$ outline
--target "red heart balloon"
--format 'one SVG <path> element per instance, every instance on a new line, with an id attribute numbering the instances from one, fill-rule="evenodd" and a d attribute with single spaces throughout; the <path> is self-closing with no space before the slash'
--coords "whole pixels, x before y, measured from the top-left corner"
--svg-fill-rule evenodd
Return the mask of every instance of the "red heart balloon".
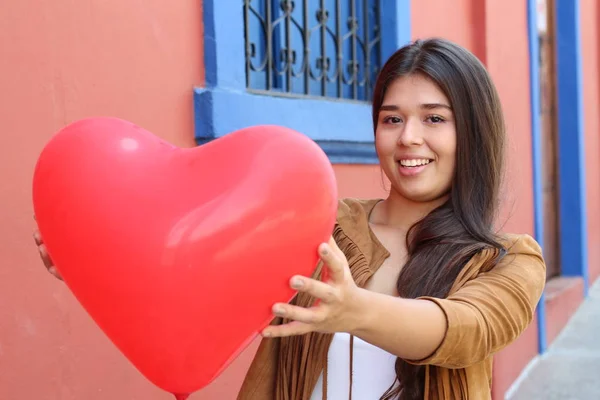
<path id="1" fill-rule="evenodd" d="M 69 288 L 98 325 L 139 371 L 158 387 L 175 394 L 189 394 L 207 385 L 241 352 L 272 319 L 272 303 L 290 300 L 294 294 L 287 283 L 293 274 L 311 275 L 318 261 L 317 246 L 331 235 L 336 216 L 337 198 L 335 178 L 330 162 L 320 148 L 306 136 L 286 128 L 274 126 L 256 126 L 235 132 L 196 148 L 184 149 L 173 146 L 132 123 L 114 118 L 90 118 L 73 123 L 56 134 L 43 150 L 36 166 L 33 183 L 33 202 L 39 228 L 49 253 Z"/>

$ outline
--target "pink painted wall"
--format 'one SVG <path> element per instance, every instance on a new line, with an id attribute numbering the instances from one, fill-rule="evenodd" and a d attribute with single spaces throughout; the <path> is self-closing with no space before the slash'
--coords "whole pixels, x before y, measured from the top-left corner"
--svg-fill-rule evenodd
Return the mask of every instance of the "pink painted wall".
<path id="1" fill-rule="evenodd" d="M 509 137 L 505 196 L 500 222 L 505 223 L 504 230 L 534 235 L 534 215 L 533 202 L 532 139 L 531 130 L 529 60 L 526 0 L 507 2 L 501 2 L 486 0 L 486 21 L 487 65 L 497 85 L 503 103 Z M 535 319 L 524 334 L 515 342 L 496 355 L 494 364 L 493 391 L 494 399 L 503 399 L 505 393 L 518 377 L 525 366 L 537 355 L 538 345 L 538 331 Z M 511 21 L 509 30 L 506 21 Z"/>
<path id="2" fill-rule="evenodd" d="M 411 8 L 412 35 L 414 39 L 429 37 L 442 37 L 455 42 L 467 48 L 478 56 L 481 60 L 485 60 L 485 35 L 481 35 L 485 24 L 484 13 L 485 7 L 483 2 L 479 0 L 456 0 L 452 1 L 440 0 L 428 0 L 424 1 L 412 1 Z"/>
<path id="3" fill-rule="evenodd" d="M 598 39 L 599 34 L 598 23 L 600 19 L 600 8 L 596 0 L 582 0 L 580 5 L 581 9 L 581 27 L 583 79 L 585 146 L 586 156 L 585 163 L 587 202 L 588 230 L 588 258 L 590 285 L 600 276 L 600 210 L 598 206 L 600 202 L 600 137 L 599 133 L 600 121 L 597 110 L 600 99 L 600 89 L 598 75 L 600 73 L 599 54 L 600 41 Z"/>
<path id="4" fill-rule="evenodd" d="M 0 98 L 0 170 L 3 174 L 0 189 L 0 392 L 0 399 L 88 400 L 129 399 L 165 400 L 173 398 L 150 385 L 122 356 L 93 323 L 64 285 L 45 272 L 32 239 L 33 223 L 31 197 L 31 179 L 37 156 L 52 134 L 69 122 L 88 116 L 107 115 L 129 119 L 180 146 L 193 146 L 192 87 L 203 82 L 201 7 L 198 1 L 186 0 L 166 3 L 160 0 L 134 1 L 105 0 L 67 1 L 22 0 L 3 2 L 0 21 L 3 33 L 0 37 L 0 87 L 2 91 Z"/>

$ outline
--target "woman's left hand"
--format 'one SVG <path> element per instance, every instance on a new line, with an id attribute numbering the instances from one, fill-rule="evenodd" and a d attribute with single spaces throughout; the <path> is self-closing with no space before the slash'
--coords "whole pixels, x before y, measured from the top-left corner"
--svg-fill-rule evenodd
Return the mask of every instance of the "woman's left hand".
<path id="1" fill-rule="evenodd" d="M 274 315 L 293 321 L 282 325 L 266 327 L 263 331 L 263 337 L 281 337 L 305 334 L 311 332 L 331 333 L 338 332 L 352 332 L 360 318 L 360 295 L 361 289 L 357 287 L 352 277 L 345 255 L 338 247 L 332 237 L 328 244 L 324 243 L 319 246 L 319 253 L 329 276 L 326 282 L 312 279 L 302 276 L 294 276 L 290 281 L 290 286 L 297 291 L 306 293 L 319 300 L 318 304 L 310 308 L 306 308 L 284 303 L 278 303 L 273 306 Z"/>

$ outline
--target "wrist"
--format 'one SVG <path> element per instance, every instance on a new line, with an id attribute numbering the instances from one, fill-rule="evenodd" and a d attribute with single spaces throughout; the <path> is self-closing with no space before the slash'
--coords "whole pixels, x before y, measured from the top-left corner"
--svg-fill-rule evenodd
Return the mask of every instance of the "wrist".
<path id="1" fill-rule="evenodd" d="M 369 300 L 373 293 L 365 289 L 357 287 L 355 293 L 353 294 L 351 320 L 348 333 L 357 336 L 368 330 L 373 313 L 369 311 L 369 305 L 373 303 Z"/>

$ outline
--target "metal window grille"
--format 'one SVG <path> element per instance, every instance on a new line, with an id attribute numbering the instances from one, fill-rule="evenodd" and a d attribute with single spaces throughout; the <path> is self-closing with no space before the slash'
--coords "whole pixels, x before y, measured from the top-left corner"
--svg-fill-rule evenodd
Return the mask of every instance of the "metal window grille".
<path id="1" fill-rule="evenodd" d="M 243 0 L 244 14 L 246 65 L 246 86 L 249 91 L 290 96 L 312 96 L 363 101 L 370 101 L 374 83 L 381 64 L 381 35 L 379 15 L 379 0 Z"/>

